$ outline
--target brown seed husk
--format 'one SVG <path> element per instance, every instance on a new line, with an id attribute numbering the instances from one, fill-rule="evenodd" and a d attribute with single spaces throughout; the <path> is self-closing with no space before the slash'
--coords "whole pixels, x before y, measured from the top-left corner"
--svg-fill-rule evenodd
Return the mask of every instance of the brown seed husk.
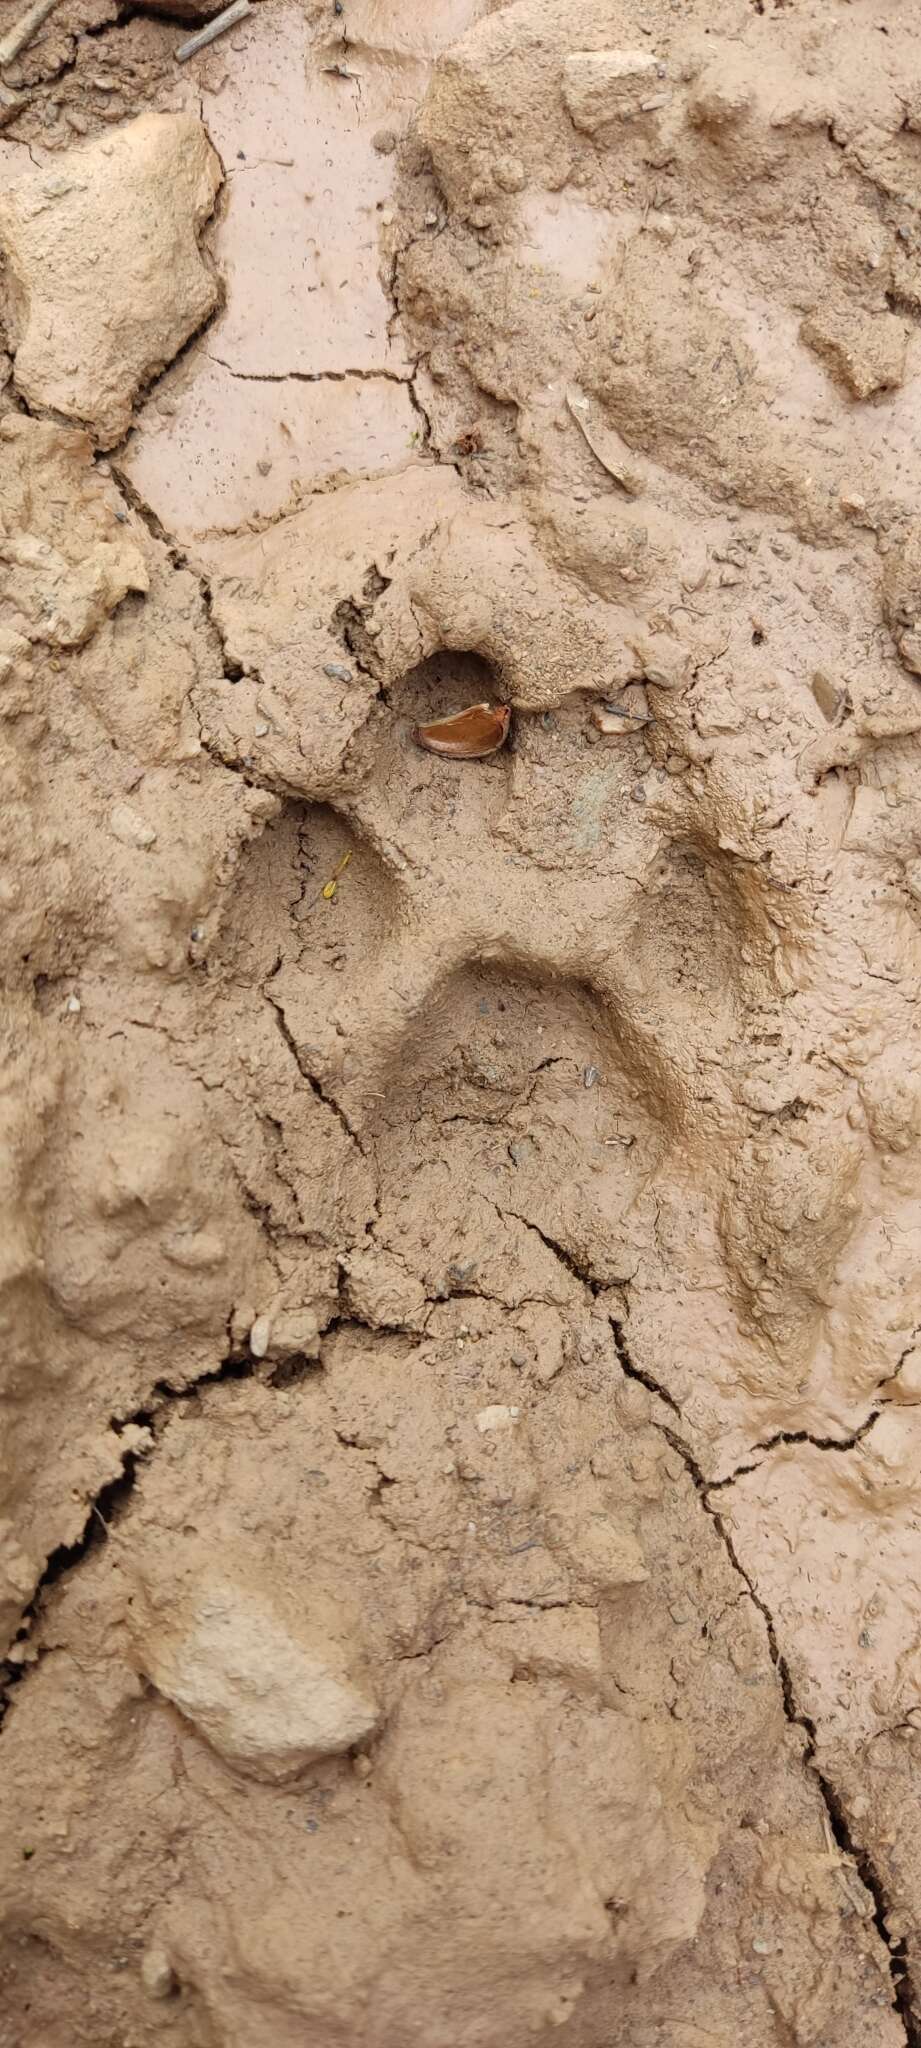
<path id="1" fill-rule="evenodd" d="M 412 738 L 421 748 L 455 758 L 483 758 L 498 750 L 507 738 L 510 719 L 510 707 L 502 705 L 492 707 L 483 702 L 441 719 L 413 728 Z"/>

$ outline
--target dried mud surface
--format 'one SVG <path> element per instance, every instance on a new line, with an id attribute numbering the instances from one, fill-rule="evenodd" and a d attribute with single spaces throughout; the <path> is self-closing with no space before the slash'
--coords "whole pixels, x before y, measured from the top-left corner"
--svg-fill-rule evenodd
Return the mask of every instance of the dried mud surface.
<path id="1" fill-rule="evenodd" d="M 10 2048 L 752 2048 L 892 2048 L 921 2042 L 920 1719 L 921 987 L 921 31 L 909 0 L 635 0 L 342 0 L 270 0 L 186 68 L 172 54 L 198 9 L 66 0 L 5 77 L 24 105 L 0 136 L 0 679 L 3 903 L 0 1542 L 0 2045 Z M 514 706 L 511 743 L 486 762 L 451 762 L 413 748 L 412 724 L 485 696 Z"/>

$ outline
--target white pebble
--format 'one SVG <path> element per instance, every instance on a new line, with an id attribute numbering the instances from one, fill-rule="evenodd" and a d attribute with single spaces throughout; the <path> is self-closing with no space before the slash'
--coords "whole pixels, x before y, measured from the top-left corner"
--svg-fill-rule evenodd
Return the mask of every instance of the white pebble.
<path id="1" fill-rule="evenodd" d="M 175 1986 L 175 1976 L 168 1957 L 162 1948 L 152 1946 L 144 1955 L 141 1962 L 140 1971 L 142 1985 L 150 1997 L 157 1999 L 164 1999 L 170 1996 Z"/>
<path id="2" fill-rule="evenodd" d="M 476 1424 L 479 1432 L 485 1434 L 495 1430 L 501 1430 L 513 1427 L 519 1418 L 520 1411 L 518 1406 L 491 1405 L 476 1414 Z"/>
<path id="3" fill-rule="evenodd" d="M 268 1315 L 262 1314 L 257 1317 L 251 1327 L 249 1335 L 249 1346 L 251 1353 L 254 1358 L 260 1359 L 266 1356 L 271 1338 L 271 1321 Z"/>

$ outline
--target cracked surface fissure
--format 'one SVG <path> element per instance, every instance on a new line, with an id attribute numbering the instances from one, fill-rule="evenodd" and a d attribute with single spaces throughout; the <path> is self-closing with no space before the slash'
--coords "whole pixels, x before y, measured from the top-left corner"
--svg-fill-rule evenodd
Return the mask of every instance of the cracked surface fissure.
<path id="1" fill-rule="evenodd" d="M 703 1510 L 713 1521 L 729 1561 L 764 1620 L 771 1659 L 779 1680 L 785 1716 L 790 1725 L 801 1729 L 807 1740 L 802 1764 L 811 1771 L 820 1790 L 833 1837 L 842 1853 L 852 1862 L 873 1901 L 873 1919 L 887 1955 L 895 2009 L 901 2021 L 908 2048 L 921 2048 L 921 2024 L 916 2017 L 915 1988 L 907 1966 L 904 1940 L 892 1938 L 887 1921 L 892 1912 L 881 1877 L 865 1845 L 855 1839 L 841 1799 L 817 1761 L 817 1729 L 814 1720 L 798 1705 L 789 1665 L 781 1649 L 773 1615 L 742 1562 L 723 1518 L 710 1499 L 711 1487 L 686 1441 L 665 1421 L 652 1416 L 653 1423 L 683 1461 Z M 680 1416 L 680 1410 L 665 1389 L 632 1363 L 622 1323 L 612 1323 L 616 1353 L 622 1370 L 670 1406 Z M 857 1442 L 876 1418 L 875 1414 L 851 1442 Z M 834 1445 L 830 1448 L 847 1449 L 849 1445 Z M 816 1441 L 805 1436 L 794 1440 Z"/>
<path id="2" fill-rule="evenodd" d="M 223 358 L 208 352 L 208 359 L 226 370 L 235 381 L 257 383 L 283 383 L 291 381 L 315 384 L 357 381 L 386 381 L 408 388 L 412 382 L 412 375 L 403 375 L 385 368 L 364 369 L 348 368 L 342 370 L 261 372 L 250 372 L 237 370 Z"/>

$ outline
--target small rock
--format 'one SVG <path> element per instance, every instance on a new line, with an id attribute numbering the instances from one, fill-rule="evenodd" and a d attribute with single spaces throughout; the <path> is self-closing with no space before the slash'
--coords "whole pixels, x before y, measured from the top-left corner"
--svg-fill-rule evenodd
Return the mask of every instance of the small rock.
<path id="1" fill-rule="evenodd" d="M 653 640 L 638 639 L 632 643 L 645 682 L 666 689 L 677 688 L 687 680 L 691 663 L 690 651 L 685 647 L 669 639 L 664 635 L 657 635 Z"/>
<path id="2" fill-rule="evenodd" d="M 379 1711 L 372 1699 L 351 1679 L 344 1657 L 342 1613 L 313 1587 L 303 1588 L 304 1615 L 282 1616 L 268 1598 L 231 1583 L 212 1580 L 197 1585 L 192 1606 L 176 1600 L 153 1609 L 140 1597 L 131 1610 L 137 1660 L 145 1675 L 228 1763 L 264 1781 L 277 1784 L 296 1776 L 319 1758 L 339 1754 L 365 1739 L 379 1725 Z"/>
<path id="3" fill-rule="evenodd" d="M 821 670 L 816 670 L 811 679 L 812 694 L 819 708 L 829 723 L 835 723 L 839 719 L 844 704 L 845 694 L 843 690 L 835 686 L 827 675 Z"/>
<path id="4" fill-rule="evenodd" d="M 230 1320 L 230 1335 L 234 1347 L 239 1350 L 248 1340 L 249 1330 L 256 1317 L 256 1306 L 245 1301 L 233 1307 Z"/>
<path id="5" fill-rule="evenodd" d="M 631 800 L 635 803 L 641 805 L 647 801 L 645 788 L 640 782 L 631 789 L 630 794 Z"/>
<path id="6" fill-rule="evenodd" d="M 262 1314 L 254 1320 L 249 1333 L 249 1347 L 252 1356 L 257 1359 L 262 1359 L 267 1355 L 272 1333 L 271 1319 L 268 1315 Z"/>
<path id="7" fill-rule="evenodd" d="M 174 1971 L 165 1950 L 158 1947 L 152 1947 L 145 1952 L 141 1962 L 140 1969 L 141 1981 L 144 1989 L 151 1998 L 160 2000 L 168 1998 L 175 1988 L 176 1982 Z"/>
<path id="8" fill-rule="evenodd" d="M 225 1262 L 227 1255 L 226 1243 L 217 1233 L 206 1230 L 177 1231 L 172 1236 L 166 1235 L 162 1240 L 165 1256 L 182 1269 L 188 1271 L 209 1271 L 215 1269 Z"/>
<path id="9" fill-rule="evenodd" d="M 334 663 L 323 664 L 323 672 L 328 678 L 339 681 L 348 682 L 352 680 L 352 671 L 342 664 Z"/>
<path id="10" fill-rule="evenodd" d="M 475 1419 L 478 1431 L 482 1434 L 487 1434 L 493 1431 L 510 1429 L 516 1425 L 520 1413 L 519 1406 L 492 1405 L 478 1412 Z"/>
<path id="11" fill-rule="evenodd" d="M 606 736 L 629 736 L 639 731 L 649 722 L 649 713 L 625 703 L 606 702 L 593 707 L 592 719 L 596 729 Z"/>
<path id="12" fill-rule="evenodd" d="M 921 674 L 921 635 L 916 631 L 906 631 L 900 635 L 897 642 L 900 654 L 904 663 L 913 673 Z"/>
<path id="13" fill-rule="evenodd" d="M 588 1090 L 595 1086 L 599 1078 L 599 1071 L 597 1067 L 593 1065 L 588 1065 L 583 1070 L 582 1080 L 584 1088 Z"/>
<path id="14" fill-rule="evenodd" d="M 591 135 L 610 122 L 642 112 L 642 104 L 660 75 L 656 57 L 650 52 L 611 50 L 574 53 L 565 58 L 563 70 L 563 99 L 574 125 Z"/>
<path id="15" fill-rule="evenodd" d="M 895 388 L 903 383 L 909 327 L 890 312 L 864 313 L 847 304 L 838 307 L 832 302 L 819 307 L 801 323 L 800 333 L 802 340 L 825 364 L 835 378 L 856 399 L 866 399 L 878 391 Z"/>
<path id="16" fill-rule="evenodd" d="M 385 156 L 393 153 L 397 145 L 397 136 L 391 128 L 385 127 L 375 132 L 371 139 L 373 149 L 378 153 Z"/>
<path id="17" fill-rule="evenodd" d="M 505 192 L 511 194 L 520 192 L 525 185 L 526 177 L 524 167 L 519 159 L 512 155 L 504 155 L 498 159 L 494 167 L 495 183 Z"/>
<path id="18" fill-rule="evenodd" d="M 67 1014 L 76 1015 L 80 1013 L 82 1009 L 82 1005 L 79 998 L 72 993 L 67 999 L 64 1007 Z"/>
<path id="19" fill-rule="evenodd" d="M 303 1308 L 282 1311 L 273 1316 L 268 1346 L 268 1356 L 282 1360 L 297 1357 L 315 1358 L 319 1355 L 320 1331 L 317 1317 L 311 1309 Z"/>
<path id="20" fill-rule="evenodd" d="M 109 821 L 110 829 L 118 841 L 124 845 L 146 850 L 156 843 L 158 833 L 134 807 L 124 801 L 114 804 Z"/>

